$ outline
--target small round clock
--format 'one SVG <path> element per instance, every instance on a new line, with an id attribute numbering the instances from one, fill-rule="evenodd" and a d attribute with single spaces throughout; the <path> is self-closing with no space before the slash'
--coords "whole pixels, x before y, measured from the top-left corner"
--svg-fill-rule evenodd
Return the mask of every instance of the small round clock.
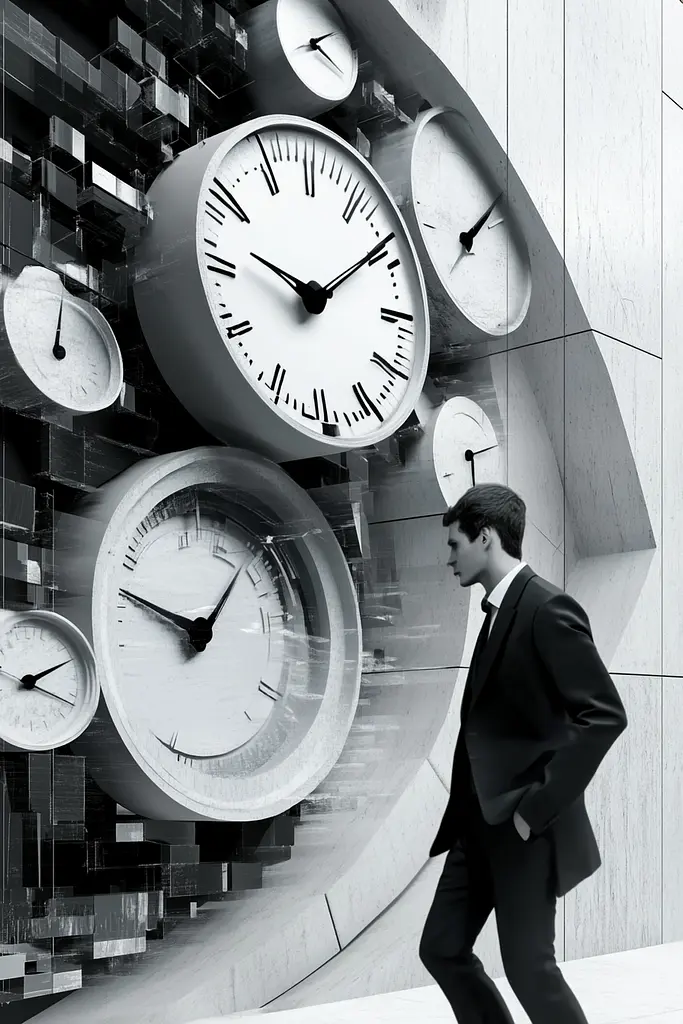
<path id="1" fill-rule="evenodd" d="M 183 820 L 253 820 L 281 813 L 305 797 L 330 770 L 343 748 L 355 711 L 360 683 L 361 633 L 355 590 L 344 555 L 330 527 L 310 498 L 275 463 L 238 449 L 208 447 L 149 459 L 123 472 L 86 501 L 80 517 L 70 517 L 72 533 L 57 528 L 57 543 L 70 612 L 91 638 L 98 662 L 104 701 L 92 726 L 78 744 L 98 785 L 125 806 L 148 817 Z"/>
<path id="2" fill-rule="evenodd" d="M 122 356 L 111 326 L 96 307 L 70 294 L 64 287 L 58 274 L 43 267 L 27 266 L 14 280 L 4 276 L 2 283 L 0 327 L 0 363 L 2 370 L 0 402 L 20 411 L 30 408 L 61 409 L 77 414 L 93 413 L 110 406 L 120 393 L 123 380 Z"/>
<path id="3" fill-rule="evenodd" d="M 465 491 L 476 484 L 502 481 L 504 469 L 501 449 L 494 429 L 487 415 L 478 403 L 464 396 L 455 396 L 440 404 L 424 392 L 416 406 L 416 414 L 424 431 L 418 439 L 406 445 L 404 466 L 377 465 L 374 472 L 379 474 L 373 485 L 374 497 L 371 521 L 375 522 L 441 513 L 457 502 Z"/>
<path id="4" fill-rule="evenodd" d="M 245 15 L 241 22 L 248 32 L 248 70 L 253 82 L 250 89 L 259 113 L 291 113 L 313 117 L 337 105 L 347 98 L 353 89 L 358 76 L 358 59 L 341 16 L 330 0 L 267 0 Z"/>
<path id="5" fill-rule="evenodd" d="M 135 299 L 141 326 L 162 375 L 189 412 L 221 441 L 246 445 L 280 461 L 374 445 L 397 430 L 412 411 L 425 378 L 429 353 L 429 321 L 423 276 L 408 230 L 386 188 L 367 162 L 332 132 L 302 118 L 274 115 L 250 121 L 181 153 L 153 184 L 148 195 L 155 215 L 138 248 Z"/>
<path id="6" fill-rule="evenodd" d="M 468 123 L 457 111 L 440 107 L 423 111 L 414 124 L 388 136 L 373 146 L 372 164 L 389 185 L 409 224 L 425 271 L 435 346 L 510 334 L 522 324 L 529 307 L 532 283 L 528 250 L 518 221 L 506 198 L 504 168 L 495 172 L 482 161 Z"/>
<path id="7" fill-rule="evenodd" d="M 15 612 L 0 611 L 0 738 L 8 748 L 32 751 L 45 751 L 72 743 L 89 726 L 98 705 L 99 689 L 93 651 L 82 632 L 62 615 L 46 610 Z"/>

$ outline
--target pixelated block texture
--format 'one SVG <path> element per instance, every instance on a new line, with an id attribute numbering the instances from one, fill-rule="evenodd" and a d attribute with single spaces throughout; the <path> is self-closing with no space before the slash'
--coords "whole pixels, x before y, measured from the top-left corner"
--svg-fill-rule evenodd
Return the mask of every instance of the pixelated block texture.
<path id="1" fill-rule="evenodd" d="M 29 13 L 33 5 L 0 0 L 4 125 L 0 148 L 0 257 L 3 270 L 16 276 L 25 266 L 39 264 L 59 272 L 68 289 L 94 303 L 110 319 L 123 353 L 125 386 L 112 408 L 91 416 L 49 415 L 33 409 L 18 413 L 0 408 L 3 451 L 16 453 L 3 461 L 1 513 L 4 607 L 50 607 L 57 582 L 52 549 L 55 515 L 73 513 L 75 501 L 143 457 L 214 442 L 187 416 L 161 380 L 142 337 L 131 298 L 128 256 L 151 216 L 144 194 L 159 170 L 184 148 L 253 116 L 246 91 L 248 38 L 238 19 L 256 4 L 240 0 L 126 0 L 108 24 L 108 44 L 92 44 L 92 60 Z M 225 900 L 262 885 L 264 868 L 290 859 L 300 808 L 266 821 L 225 825 L 146 821 L 117 806 L 90 780 L 84 760 L 65 749 L 44 754 L 0 753 L 0 835 L 4 850 L 0 920 L 0 1004 L 77 989 L 121 957 L 139 955 L 208 901 Z M 304 461 L 287 467 L 325 514 L 345 552 L 360 596 L 378 576 L 367 527 L 370 458 L 398 459 L 399 443 L 394 437 L 375 450 Z M 364 61 L 354 96 L 321 119 L 368 156 L 372 139 L 409 121 L 417 112 L 406 101 L 400 108 L 380 72 Z M 81 0 L 60 12 L 83 36 L 93 7 Z"/>

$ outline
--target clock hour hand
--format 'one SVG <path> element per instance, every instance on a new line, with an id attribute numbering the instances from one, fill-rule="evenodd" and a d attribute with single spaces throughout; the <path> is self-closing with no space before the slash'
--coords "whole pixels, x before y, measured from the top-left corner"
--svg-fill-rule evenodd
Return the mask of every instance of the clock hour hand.
<path id="1" fill-rule="evenodd" d="M 358 261 L 327 284 L 325 288 L 328 298 L 331 297 L 335 289 L 380 252 L 389 241 L 395 237 L 394 233 L 392 232 L 380 241 L 367 253 Z"/>
<path id="2" fill-rule="evenodd" d="M 22 677 L 22 682 L 28 689 L 27 681 L 33 680 L 33 685 L 38 680 L 62 667 L 73 659 L 66 659 L 65 661 L 42 671 L 34 675 L 28 674 Z"/>
<path id="3" fill-rule="evenodd" d="M 459 240 L 468 253 L 471 251 L 473 240 L 480 231 L 494 208 L 503 196 L 502 190 L 484 213 L 469 231 L 461 232 L 459 236 Z"/>
<path id="4" fill-rule="evenodd" d="M 267 267 L 292 288 L 301 298 L 304 306 L 309 313 L 320 313 L 324 310 L 328 297 L 325 290 L 315 281 L 305 283 L 272 263 L 251 251 L 250 255 Z"/>
<path id="5" fill-rule="evenodd" d="M 151 609 L 161 616 L 167 619 L 191 635 L 194 627 L 194 620 L 185 617 L 167 610 L 145 599 L 133 594 L 127 590 L 120 588 L 120 593 L 140 604 Z"/>

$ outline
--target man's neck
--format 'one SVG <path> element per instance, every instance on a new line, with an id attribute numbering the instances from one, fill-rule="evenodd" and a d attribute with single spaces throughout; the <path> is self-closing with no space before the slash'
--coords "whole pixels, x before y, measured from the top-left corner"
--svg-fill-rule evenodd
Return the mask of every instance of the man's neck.
<path id="1" fill-rule="evenodd" d="M 482 578 L 480 582 L 484 585 L 485 595 L 487 598 L 501 580 L 505 578 L 510 572 L 521 564 L 522 559 L 515 559 L 508 555 L 503 562 L 502 560 L 488 571 Z"/>

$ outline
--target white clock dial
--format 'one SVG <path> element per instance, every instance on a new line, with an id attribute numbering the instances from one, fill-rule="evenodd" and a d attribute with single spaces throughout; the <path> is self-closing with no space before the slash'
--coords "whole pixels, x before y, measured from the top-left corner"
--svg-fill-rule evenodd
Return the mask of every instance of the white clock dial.
<path id="1" fill-rule="evenodd" d="M 433 328 L 440 337 L 433 339 L 433 347 L 473 340 L 510 333 L 522 324 L 529 308 L 532 283 L 528 249 L 513 211 L 507 202 L 504 178 L 494 175 L 480 157 L 467 122 L 456 110 L 434 107 L 420 114 L 414 125 L 380 140 L 373 148 L 373 165 L 390 185 L 410 225 L 426 274 Z"/>
<path id="2" fill-rule="evenodd" d="M 4 611 L 0 615 L 0 738 L 10 747 L 33 751 L 49 750 L 73 742 L 89 724 L 96 710 L 99 694 L 93 653 L 87 641 L 77 628 L 61 616 L 48 611 L 31 611 L 16 613 Z"/>
<path id="3" fill-rule="evenodd" d="M 377 175 L 355 150 L 328 131 L 300 118 L 272 117 L 253 121 L 215 142 L 211 159 L 196 151 L 183 166 L 184 153 L 158 178 L 150 192 L 156 218 L 144 238 L 136 300 L 142 326 L 153 354 L 169 384 L 196 418 L 223 440 L 245 439 L 279 459 L 374 444 L 394 432 L 410 414 L 424 382 L 429 351 L 429 327 L 423 278 L 405 224 Z M 196 225 L 196 250 L 190 255 L 183 246 L 185 210 L 191 202 Z M 202 161 L 207 161 L 199 189 L 195 188 Z"/>
<path id="4" fill-rule="evenodd" d="M 5 282 L 3 294 L 3 337 L 11 350 L 18 372 L 24 379 L 5 379 L 3 401 L 12 406 L 26 407 L 36 403 L 35 391 L 46 404 L 83 414 L 103 409 L 112 404 L 121 390 L 123 375 L 122 359 L 113 331 L 103 315 L 92 305 L 71 295 L 64 287 L 58 274 L 41 267 L 30 266 L 23 269 L 16 279 Z M 25 382 L 31 382 L 33 393 L 26 393 Z"/>
<path id="5" fill-rule="evenodd" d="M 352 720 L 360 682 L 360 625 L 355 591 L 342 551 L 320 511 L 277 465 L 239 449 L 204 448 L 146 460 L 119 475 L 85 503 L 82 512 L 89 522 L 57 533 L 61 561 L 74 612 L 91 629 L 107 710 L 80 743 L 97 784 L 126 807 L 146 816 L 184 820 L 252 820 L 279 813 L 307 795 L 336 762 Z"/>
<path id="6" fill-rule="evenodd" d="M 225 501 L 207 491 L 194 488 L 178 491 L 154 508 L 136 526 L 119 568 L 120 584 L 114 628 L 106 630 L 109 653 L 117 665 L 119 713 L 129 729 L 146 730 L 146 748 L 152 762 L 162 761 L 177 775 L 216 771 L 221 759 L 252 739 L 292 688 L 308 681 L 307 625 L 300 593 L 290 582 L 275 545 L 268 545 L 229 517 Z M 186 631 L 140 602 L 149 601 L 194 620 L 208 618 L 229 585 L 232 589 L 216 619 L 207 644 L 199 626 L 194 647 Z"/>
<path id="7" fill-rule="evenodd" d="M 347 97 L 352 90 L 356 80 L 358 68 L 357 57 L 348 37 L 346 29 L 337 11 L 328 0 L 277 0 L 277 23 L 282 47 L 294 70 L 301 80 L 320 96 L 338 103 Z"/>
<path id="8" fill-rule="evenodd" d="M 476 325 L 491 335 L 505 334 L 515 329 L 523 319 L 529 306 L 531 287 L 530 266 L 523 241 L 502 193 L 460 131 L 457 117 L 444 110 L 426 111 L 416 134 L 412 166 L 412 182 L 414 209 L 423 239 L 435 267 L 460 310 Z M 464 233 L 468 241 L 460 241 Z"/>
<path id="9" fill-rule="evenodd" d="M 252 81 L 250 91 L 259 113 L 292 113 L 315 116 L 337 105 L 347 98 L 354 88 L 358 73 L 358 57 L 350 41 L 346 27 L 335 6 L 327 0 L 267 0 L 246 14 L 241 20 L 248 33 L 248 68 Z"/>

